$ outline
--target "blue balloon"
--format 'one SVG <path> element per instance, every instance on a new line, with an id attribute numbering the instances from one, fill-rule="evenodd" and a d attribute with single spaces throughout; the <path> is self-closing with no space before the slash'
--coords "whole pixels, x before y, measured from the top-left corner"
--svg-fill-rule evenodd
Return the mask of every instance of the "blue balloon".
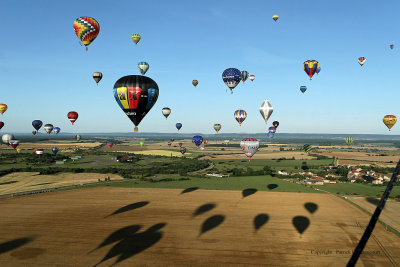
<path id="1" fill-rule="evenodd" d="M 176 123 L 176 127 L 178 130 L 178 131 L 182 128 L 182 124 L 180 123 Z"/>
<path id="2" fill-rule="evenodd" d="M 233 92 L 232 90 L 238 85 L 241 80 L 241 71 L 235 68 L 229 68 L 225 70 L 222 75 L 222 78 L 224 82 L 229 88 L 231 91 L 232 94 Z"/>
<path id="3" fill-rule="evenodd" d="M 321 70 L 321 67 L 319 67 L 316 71 L 317 75 Z"/>
<path id="4" fill-rule="evenodd" d="M 196 146 L 200 146 L 201 145 L 203 141 L 203 137 L 201 136 L 197 136 L 199 135 L 195 136 L 194 135 L 193 139 L 192 139 Z"/>
<path id="5" fill-rule="evenodd" d="M 53 154 L 56 155 L 58 153 L 59 149 L 57 147 L 53 147 L 52 150 Z"/>
<path id="6" fill-rule="evenodd" d="M 307 87 L 305 86 L 301 86 L 300 89 L 300 90 L 303 94 L 307 89 Z"/>
<path id="7" fill-rule="evenodd" d="M 59 133 L 61 129 L 59 128 L 61 127 L 54 127 L 53 131 L 57 134 Z"/>
<path id="8" fill-rule="evenodd" d="M 37 131 L 42 127 L 43 123 L 42 121 L 38 120 L 34 120 L 32 123 L 32 125 Z"/>
<path id="9" fill-rule="evenodd" d="M 274 137 L 274 132 L 268 132 L 267 136 L 271 139 Z"/>

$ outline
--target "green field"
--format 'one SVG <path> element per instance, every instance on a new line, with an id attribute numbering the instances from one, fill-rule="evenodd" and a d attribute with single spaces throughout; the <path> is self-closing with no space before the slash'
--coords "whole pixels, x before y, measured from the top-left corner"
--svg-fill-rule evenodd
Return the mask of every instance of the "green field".
<path id="1" fill-rule="evenodd" d="M 365 184 L 351 183 L 339 183 L 335 184 L 332 184 L 320 186 L 313 186 L 316 188 L 330 192 L 336 194 L 336 193 L 348 195 L 352 195 L 356 194 L 358 195 L 373 196 L 382 196 L 383 193 L 386 188 L 386 186 L 376 185 Z M 390 197 L 394 197 L 398 195 L 400 195 L 400 188 L 395 186 L 394 186 L 392 191 Z"/>
<path id="2" fill-rule="evenodd" d="M 193 187 L 198 187 L 199 189 L 220 190 L 242 190 L 248 188 L 254 188 L 261 191 L 295 192 L 320 193 L 312 188 L 302 185 L 276 178 L 269 176 L 245 176 L 241 177 L 237 177 L 217 178 L 213 177 L 209 178 L 199 178 L 191 177 L 190 180 L 179 180 L 179 177 L 174 177 L 174 181 L 159 181 L 163 179 L 154 179 L 154 182 L 139 180 L 128 180 L 120 182 L 92 185 L 90 186 L 104 186 L 127 187 L 152 188 L 168 188 L 183 189 Z M 269 184 L 271 188 L 267 188 Z"/>

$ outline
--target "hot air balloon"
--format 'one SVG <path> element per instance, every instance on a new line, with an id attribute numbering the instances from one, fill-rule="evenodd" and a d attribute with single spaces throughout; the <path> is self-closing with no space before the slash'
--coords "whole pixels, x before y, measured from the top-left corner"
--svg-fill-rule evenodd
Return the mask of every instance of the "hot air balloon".
<path id="1" fill-rule="evenodd" d="M 40 131 L 38 130 L 42 127 L 43 123 L 41 120 L 35 120 L 32 122 L 32 126 L 37 130 L 35 131 Z"/>
<path id="2" fill-rule="evenodd" d="M 0 113 L 3 114 L 5 113 L 8 108 L 8 106 L 6 104 L 0 103 Z"/>
<path id="3" fill-rule="evenodd" d="M 346 136 L 348 137 L 345 137 L 345 142 L 347 145 L 351 145 L 354 141 L 353 137 L 350 136 Z"/>
<path id="4" fill-rule="evenodd" d="M 184 154 L 185 154 L 187 150 L 186 149 L 185 147 L 181 147 L 180 150 L 181 153 Z"/>
<path id="5" fill-rule="evenodd" d="M 236 119 L 239 124 L 240 125 L 241 125 L 243 121 L 247 118 L 247 114 L 246 111 L 242 110 L 236 110 L 234 113 L 234 118 Z"/>
<path id="6" fill-rule="evenodd" d="M 54 127 L 53 132 L 54 130 L 54 133 L 58 134 L 60 131 L 61 130 L 60 127 Z"/>
<path id="7" fill-rule="evenodd" d="M 178 130 L 179 131 L 182 127 L 182 123 L 176 123 L 176 127 Z"/>
<path id="8" fill-rule="evenodd" d="M 305 93 L 305 92 L 307 89 L 307 87 L 305 86 L 301 86 L 300 89 L 301 92 L 304 93 Z"/>
<path id="9" fill-rule="evenodd" d="M 4 126 L 4 122 L 0 121 L 0 131 Z"/>
<path id="10" fill-rule="evenodd" d="M 272 123 L 276 130 L 278 128 L 279 124 L 279 122 L 277 121 L 275 121 Z"/>
<path id="11" fill-rule="evenodd" d="M 140 143 L 141 148 L 142 147 L 144 146 L 144 142 L 142 140 Z"/>
<path id="12" fill-rule="evenodd" d="M 53 128 L 54 128 L 52 124 L 46 124 L 44 127 L 45 131 L 49 134 L 52 132 Z"/>
<path id="13" fill-rule="evenodd" d="M 319 67 L 319 65 L 318 61 L 314 60 L 308 60 L 303 63 L 303 68 L 306 73 L 310 78 L 310 80 L 311 80 L 313 76 L 316 72 Z"/>
<path id="14" fill-rule="evenodd" d="M 6 144 L 9 145 L 9 141 L 14 139 L 14 136 L 11 134 L 3 134 L 2 137 L 3 144 L 4 143 Z"/>
<path id="15" fill-rule="evenodd" d="M 222 75 L 222 78 L 224 82 L 229 88 L 231 91 L 231 93 L 233 93 L 233 89 L 238 85 L 241 79 L 241 73 L 238 69 L 234 68 L 229 68 L 225 70 Z"/>
<path id="16" fill-rule="evenodd" d="M 245 71 L 241 71 L 241 79 L 243 83 L 246 81 L 249 76 L 249 72 Z"/>
<path id="17" fill-rule="evenodd" d="M 19 144 L 19 140 L 13 139 L 14 140 L 9 140 L 9 143 L 12 148 L 15 149 L 17 148 Z"/>
<path id="18" fill-rule="evenodd" d="M 390 131 L 393 126 L 394 126 L 397 121 L 397 117 L 393 115 L 385 115 L 383 119 L 383 123 L 388 127 L 389 131 Z"/>
<path id="19" fill-rule="evenodd" d="M 227 145 L 229 144 L 230 140 L 224 140 L 224 144 Z"/>
<path id="20" fill-rule="evenodd" d="M 214 130 L 218 133 L 219 132 L 221 128 L 221 124 L 214 124 Z"/>
<path id="21" fill-rule="evenodd" d="M 133 34 L 131 38 L 132 38 L 132 41 L 136 44 L 140 41 L 141 37 L 139 34 Z"/>
<path id="22" fill-rule="evenodd" d="M 273 126 L 272 126 L 268 128 L 268 131 L 271 132 L 275 133 L 276 132 L 276 128 Z"/>
<path id="23" fill-rule="evenodd" d="M 179 144 L 178 142 L 179 147 L 182 147 L 183 143 L 181 141 Z"/>
<path id="24" fill-rule="evenodd" d="M 264 101 L 260 107 L 259 110 L 262 116 L 266 123 L 267 123 L 267 121 L 273 112 L 273 108 L 269 101 L 268 100 L 264 100 Z"/>
<path id="25" fill-rule="evenodd" d="M 259 146 L 259 142 L 257 139 L 253 138 L 245 138 L 240 142 L 240 146 L 245 153 L 246 157 L 247 156 L 250 160 L 254 154 L 258 151 Z"/>
<path id="26" fill-rule="evenodd" d="M 57 147 L 53 147 L 52 150 L 53 154 L 56 155 L 58 153 L 59 149 Z"/>
<path id="27" fill-rule="evenodd" d="M 193 80 L 192 83 L 194 87 L 195 85 L 195 88 L 198 84 L 198 80 Z"/>
<path id="28" fill-rule="evenodd" d="M 81 135 L 76 135 L 76 140 L 79 141 L 81 140 Z"/>
<path id="29" fill-rule="evenodd" d="M 192 140 L 198 148 L 203 142 L 203 137 L 198 135 L 196 137 L 195 135 L 192 139 Z"/>
<path id="30" fill-rule="evenodd" d="M 78 113 L 74 111 L 70 111 L 67 115 L 68 119 L 70 120 L 73 125 L 74 123 L 78 118 Z"/>
<path id="31" fill-rule="evenodd" d="M 393 49 L 394 47 L 394 45 L 392 43 L 390 46 L 390 49 Z"/>
<path id="32" fill-rule="evenodd" d="M 278 20 L 279 16 L 277 15 L 273 15 L 273 17 L 272 17 L 275 22 Z"/>
<path id="33" fill-rule="evenodd" d="M 141 74 L 143 75 L 147 72 L 149 68 L 149 64 L 146 62 L 139 62 L 138 64 L 138 68 Z"/>
<path id="34" fill-rule="evenodd" d="M 203 142 L 204 145 L 207 145 L 208 143 L 207 139 L 206 141 L 205 139 Z"/>
<path id="35" fill-rule="evenodd" d="M 172 138 L 170 139 L 171 143 L 175 141 L 174 138 Z"/>
<path id="36" fill-rule="evenodd" d="M 251 81 L 254 81 L 255 77 L 255 75 L 250 75 L 249 78 Z"/>
<path id="37" fill-rule="evenodd" d="M 16 150 L 18 154 L 21 152 L 21 148 L 17 148 Z"/>
<path id="38" fill-rule="evenodd" d="M 39 158 L 41 158 L 41 156 L 43 153 L 43 149 L 35 149 L 34 151 L 36 155 L 38 155 Z"/>
<path id="39" fill-rule="evenodd" d="M 98 22 L 93 18 L 87 17 L 80 17 L 74 21 L 74 25 L 73 26 L 75 30 L 75 32 L 77 36 L 86 47 L 86 50 L 88 50 L 87 46 L 89 46 L 95 39 L 98 35 L 100 31 L 100 27 Z"/>
<path id="40" fill-rule="evenodd" d="M 167 107 L 165 107 L 162 109 L 162 113 L 166 118 L 167 119 L 171 112 L 171 109 Z"/>
<path id="41" fill-rule="evenodd" d="M 158 98 L 159 93 L 159 89 L 157 83 L 150 78 L 145 76 L 131 75 L 120 78 L 115 84 L 114 87 L 114 95 L 115 99 L 122 110 L 135 125 L 135 131 L 139 131 L 137 127 L 141 121 L 147 114 L 151 109 L 156 102 Z"/>
<path id="42" fill-rule="evenodd" d="M 32 134 L 35 135 L 36 135 L 37 131 L 32 131 Z"/>
<path id="43" fill-rule="evenodd" d="M 321 67 L 320 67 L 316 70 L 316 74 L 319 74 L 320 70 L 321 72 Z"/>
<path id="44" fill-rule="evenodd" d="M 311 145 L 307 144 L 303 146 L 303 149 L 305 152 L 309 152 L 311 149 Z"/>
<path id="45" fill-rule="evenodd" d="M 267 135 L 270 139 L 271 141 L 273 137 L 274 137 L 275 133 L 271 131 L 272 132 L 268 132 Z"/>
<path id="46" fill-rule="evenodd" d="M 104 75 L 100 72 L 94 72 L 93 74 L 93 78 L 97 84 L 100 82 L 103 76 Z"/>
<path id="47" fill-rule="evenodd" d="M 365 64 L 366 60 L 366 58 L 364 57 L 359 57 L 358 59 L 358 63 L 362 66 Z"/>
<path id="48" fill-rule="evenodd" d="M 113 145 L 113 143 L 109 142 L 108 141 L 107 146 L 111 148 Z"/>
<path id="49" fill-rule="evenodd" d="M 170 147 L 172 143 L 170 142 L 168 142 L 168 146 Z"/>

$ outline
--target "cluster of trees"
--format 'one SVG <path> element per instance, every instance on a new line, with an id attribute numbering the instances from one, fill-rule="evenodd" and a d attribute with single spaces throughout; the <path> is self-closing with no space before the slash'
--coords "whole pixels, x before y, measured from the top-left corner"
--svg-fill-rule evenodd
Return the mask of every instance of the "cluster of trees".
<path id="1" fill-rule="evenodd" d="M 261 176 L 266 175 L 275 176 L 275 170 L 270 167 L 271 166 L 266 165 L 260 170 L 254 170 L 253 168 L 249 167 L 245 168 L 247 169 L 239 168 L 233 168 L 232 170 L 228 170 L 227 173 L 230 174 L 232 175 L 230 176 Z"/>

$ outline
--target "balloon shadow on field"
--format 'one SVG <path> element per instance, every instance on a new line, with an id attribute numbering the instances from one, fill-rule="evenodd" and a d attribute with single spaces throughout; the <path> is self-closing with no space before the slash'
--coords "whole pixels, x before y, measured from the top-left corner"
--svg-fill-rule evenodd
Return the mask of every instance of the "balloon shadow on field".
<path id="1" fill-rule="evenodd" d="M 244 198 L 251 195 L 255 194 L 258 190 L 254 188 L 246 188 L 248 189 L 244 189 L 242 192 L 242 198 Z"/>
<path id="2" fill-rule="evenodd" d="M 34 186 L 45 185 L 52 184 L 52 182 L 46 182 L 48 183 L 43 183 L 32 185 L 30 186 Z"/>
<path id="3" fill-rule="evenodd" d="M 205 204 L 199 207 L 194 211 L 193 216 L 194 217 L 198 215 L 200 215 L 213 209 L 216 207 L 216 204 L 212 203 L 209 203 Z"/>
<path id="4" fill-rule="evenodd" d="M 110 259 L 118 256 L 118 259 L 111 265 L 114 265 L 140 253 L 145 250 L 151 247 L 159 241 L 163 236 L 163 232 L 159 230 L 162 229 L 167 223 L 159 223 L 152 226 L 146 230 L 141 232 L 137 232 L 143 227 L 139 225 L 133 225 L 120 229 L 113 233 L 102 242 L 97 249 L 110 244 L 117 242 L 108 252 L 101 261 L 94 265 L 95 266 L 104 262 Z"/>
<path id="5" fill-rule="evenodd" d="M 25 238 L 20 238 L 5 242 L 0 244 L 0 254 L 2 254 L 20 247 L 34 240 L 34 238 L 32 237 L 23 237 Z"/>
<path id="6" fill-rule="evenodd" d="M 310 221 L 307 217 L 301 216 L 297 216 L 292 219 L 292 222 L 294 226 L 298 232 L 298 233 L 303 234 L 305 230 L 309 227 L 310 223 Z"/>
<path id="7" fill-rule="evenodd" d="M 215 215 L 210 217 L 204 221 L 201 227 L 201 231 L 200 232 L 199 237 L 203 234 L 219 226 L 225 220 L 225 216 L 223 215 Z"/>
<path id="8" fill-rule="evenodd" d="M 199 187 L 189 187 L 191 188 L 187 188 L 182 191 L 181 194 L 189 193 L 195 191 L 199 189 Z"/>
<path id="9" fill-rule="evenodd" d="M 318 209 L 318 205 L 314 203 L 310 202 L 308 202 L 304 204 L 305 209 L 312 214 Z"/>
<path id="10" fill-rule="evenodd" d="M 272 190 L 278 187 L 278 185 L 276 184 L 268 184 L 267 187 L 269 190 Z"/>
<path id="11" fill-rule="evenodd" d="M 8 182 L 4 182 L 0 183 L 0 185 L 4 185 L 16 183 L 19 181 L 6 181 Z"/>
<path id="12" fill-rule="evenodd" d="M 260 213 L 262 214 L 259 214 L 254 218 L 253 223 L 255 232 L 257 232 L 261 227 L 267 223 L 269 219 L 269 215 L 264 213 Z"/>
<path id="13" fill-rule="evenodd" d="M 365 199 L 370 203 L 374 205 L 374 206 L 378 206 L 380 201 L 381 200 L 371 197 L 366 197 Z"/>
<path id="14" fill-rule="evenodd" d="M 142 202 L 138 202 L 124 206 L 115 211 L 111 214 L 105 217 L 105 218 L 118 214 L 122 213 L 136 209 L 143 207 L 149 204 L 149 202 L 147 201 L 140 201 Z"/>

